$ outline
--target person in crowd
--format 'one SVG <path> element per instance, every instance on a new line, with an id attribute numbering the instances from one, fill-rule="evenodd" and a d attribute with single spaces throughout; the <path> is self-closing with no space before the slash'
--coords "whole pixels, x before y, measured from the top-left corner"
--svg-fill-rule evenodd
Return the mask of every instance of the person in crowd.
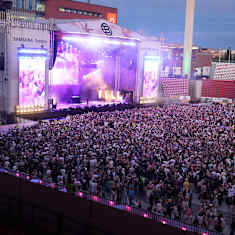
<path id="1" fill-rule="evenodd" d="M 208 105 L 168 104 L 141 108 L 137 107 L 123 111 L 121 107 L 108 112 L 104 109 L 100 112 L 87 112 L 83 114 L 74 115 L 62 120 L 56 120 L 49 122 L 41 122 L 34 126 L 21 129 L 15 128 L 4 134 L 0 134 L 0 166 L 10 171 L 25 173 L 36 179 L 40 179 L 50 184 L 55 184 L 57 190 L 73 192 L 85 191 L 103 198 L 116 201 L 118 204 L 131 205 L 144 209 L 146 203 L 149 211 L 175 219 L 179 219 L 189 223 L 222 232 L 226 225 L 223 215 L 219 213 L 221 206 L 225 203 L 232 205 L 235 190 L 234 169 L 234 132 L 233 128 L 235 117 L 234 108 L 230 105 L 212 104 Z M 201 205 L 197 210 L 193 203 L 195 198 L 199 198 Z"/>

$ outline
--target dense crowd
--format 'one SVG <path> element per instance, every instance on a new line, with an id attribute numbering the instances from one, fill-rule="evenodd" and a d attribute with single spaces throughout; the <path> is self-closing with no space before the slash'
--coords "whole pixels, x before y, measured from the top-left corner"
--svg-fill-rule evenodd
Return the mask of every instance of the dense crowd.
<path id="1" fill-rule="evenodd" d="M 105 112 L 91 112 L 81 115 L 69 116 L 65 119 L 41 122 L 33 127 L 21 129 L 12 129 L 6 134 L 0 135 L 0 167 L 15 171 L 23 172 L 50 184 L 55 183 L 59 190 L 77 192 L 83 190 L 104 198 L 115 200 L 119 204 L 129 204 L 141 208 L 143 207 L 143 194 L 148 204 L 148 210 L 168 217 L 220 232 L 224 231 L 225 223 L 224 216 L 218 212 L 222 203 L 233 204 L 235 190 L 234 169 L 234 148 L 235 144 L 234 129 L 235 111 L 231 105 L 212 104 L 208 105 L 193 105 L 169 104 L 121 111 Z M 192 208 L 193 197 L 198 197 L 201 202 L 200 209 L 195 212 Z"/>

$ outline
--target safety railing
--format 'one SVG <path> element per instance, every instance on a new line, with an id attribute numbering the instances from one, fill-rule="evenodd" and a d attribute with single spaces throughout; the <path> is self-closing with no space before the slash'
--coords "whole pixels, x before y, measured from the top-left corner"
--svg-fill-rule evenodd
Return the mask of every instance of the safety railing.
<path id="1" fill-rule="evenodd" d="M 75 196 L 92 201 L 103 204 L 103 205 L 121 210 L 123 210 L 130 213 L 134 215 L 143 216 L 144 218 L 153 220 L 164 225 L 168 225 L 179 229 L 186 232 L 186 231 L 191 232 L 197 233 L 203 235 L 220 235 L 222 234 L 214 231 L 210 231 L 206 229 L 179 221 L 172 219 L 167 218 L 163 216 L 137 208 L 127 205 L 119 204 L 113 200 L 108 200 L 101 198 L 96 195 L 92 195 L 87 192 L 82 191 L 78 191 L 80 192 L 75 193 Z M 51 183 L 49 184 L 44 182 L 40 179 L 36 179 L 26 174 L 17 172 L 11 172 L 5 169 L 1 168 L 0 170 L 0 174 L 8 174 L 24 180 L 30 181 L 30 182 L 42 185 L 61 192 L 65 191 L 67 190 L 58 189 L 56 185 L 57 184 Z"/>

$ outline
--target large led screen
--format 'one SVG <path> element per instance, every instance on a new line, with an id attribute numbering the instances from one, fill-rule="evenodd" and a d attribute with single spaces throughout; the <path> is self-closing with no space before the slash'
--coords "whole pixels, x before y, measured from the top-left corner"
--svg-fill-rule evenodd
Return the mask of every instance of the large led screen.
<path id="1" fill-rule="evenodd" d="M 19 58 L 19 105 L 22 106 L 44 106 L 45 102 L 45 58 L 43 57 L 35 57 L 25 56 Z"/>
<path id="2" fill-rule="evenodd" d="M 56 60 L 52 72 L 52 77 L 50 87 L 50 96 L 56 99 L 60 103 L 69 103 L 72 96 L 80 96 L 82 99 L 97 100 L 99 91 L 102 90 L 115 90 L 115 79 L 117 76 L 117 71 L 119 71 L 120 79 L 125 81 L 119 85 L 123 88 L 130 88 L 134 91 L 136 76 L 136 65 L 137 53 L 136 46 L 131 46 L 123 45 L 119 42 L 110 40 L 110 41 L 88 37 L 71 37 L 62 39 L 58 42 L 57 55 Z"/>
<path id="3" fill-rule="evenodd" d="M 157 97 L 158 93 L 158 88 L 159 66 L 159 61 L 160 61 L 158 56 L 145 56 L 144 59 L 144 72 L 143 91 L 143 97 L 154 98 L 152 97 Z"/>

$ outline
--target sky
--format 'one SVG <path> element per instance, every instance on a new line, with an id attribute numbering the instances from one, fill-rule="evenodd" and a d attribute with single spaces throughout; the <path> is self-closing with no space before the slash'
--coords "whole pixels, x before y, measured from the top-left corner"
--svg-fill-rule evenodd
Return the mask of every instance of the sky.
<path id="1" fill-rule="evenodd" d="M 159 36 L 163 31 L 168 42 L 183 43 L 184 37 L 185 15 L 186 0 L 90 0 L 91 3 L 95 4 L 108 6 L 118 8 L 118 24 L 131 30 L 135 31 L 142 30 L 145 35 L 154 36 Z M 230 47 L 235 50 L 235 0 L 196 0 L 194 31 L 194 45 L 207 48 L 216 48 L 225 49 Z M 87 2 L 87 0 L 78 0 L 81 2 Z"/>

